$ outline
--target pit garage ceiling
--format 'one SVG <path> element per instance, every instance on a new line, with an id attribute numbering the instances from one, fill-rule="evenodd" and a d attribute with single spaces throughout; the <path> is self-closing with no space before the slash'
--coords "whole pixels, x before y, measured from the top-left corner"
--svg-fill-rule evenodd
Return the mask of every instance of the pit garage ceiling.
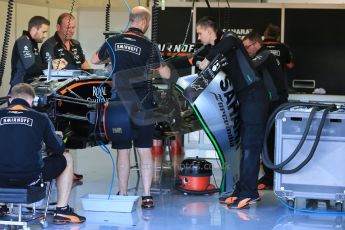
<path id="1" fill-rule="evenodd" d="M 15 0 L 15 3 L 22 3 L 32 5 L 44 6 L 58 8 L 68 8 L 72 5 L 72 0 Z M 108 0 L 75 0 L 75 5 L 76 9 L 87 8 L 103 8 L 108 4 Z M 110 0 L 111 7 L 114 8 L 119 8 L 126 7 L 126 6 L 123 0 Z M 148 0 L 127 0 L 128 3 L 131 7 L 139 4 L 145 6 L 147 6 L 148 2 Z M 0 1 L 7 2 L 7 0 L 0 0 Z"/>

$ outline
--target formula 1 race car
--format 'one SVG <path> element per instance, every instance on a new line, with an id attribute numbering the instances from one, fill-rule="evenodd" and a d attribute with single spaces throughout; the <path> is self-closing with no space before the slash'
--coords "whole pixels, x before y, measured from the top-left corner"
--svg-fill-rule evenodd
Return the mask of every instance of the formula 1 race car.
<path id="1" fill-rule="evenodd" d="M 124 126 L 128 125 L 128 120 L 123 120 L 119 114 L 131 111 L 133 120 L 136 115 L 150 117 L 143 122 L 149 122 L 155 124 L 156 130 L 155 135 L 159 137 L 165 131 L 178 131 L 182 134 L 202 129 L 202 127 L 196 116 L 181 95 L 175 91 L 170 82 L 164 81 L 160 78 L 153 79 L 152 83 L 142 80 L 146 84 L 152 84 L 151 90 L 153 99 L 153 104 L 149 110 L 144 111 L 139 108 L 141 103 L 136 95 L 135 90 L 129 87 L 125 90 L 119 91 L 120 96 L 128 98 L 133 98 L 132 102 L 135 102 L 136 111 L 131 108 L 114 106 L 114 102 L 107 103 L 111 97 L 111 88 L 112 80 L 107 77 L 107 72 L 98 70 L 90 72 L 65 70 L 53 71 L 49 81 L 46 76 L 41 76 L 31 83 L 35 90 L 37 97 L 34 104 L 35 109 L 42 112 L 46 112 L 55 125 L 56 129 L 62 131 L 65 137 L 66 147 L 73 149 L 79 149 L 97 145 L 99 141 L 106 143 L 113 138 L 118 138 L 125 135 L 130 135 L 128 132 L 113 136 L 114 127 L 105 124 L 105 122 L 112 123 L 112 125 Z M 128 72 L 124 72 L 121 76 L 128 76 Z"/>

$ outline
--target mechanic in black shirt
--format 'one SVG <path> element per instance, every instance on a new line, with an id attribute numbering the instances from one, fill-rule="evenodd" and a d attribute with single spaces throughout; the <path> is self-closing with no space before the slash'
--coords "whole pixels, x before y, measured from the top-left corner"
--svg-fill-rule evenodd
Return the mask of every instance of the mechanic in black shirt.
<path id="1" fill-rule="evenodd" d="M 47 68 L 47 65 L 43 63 L 39 53 L 38 44 L 42 42 L 47 36 L 49 28 L 50 22 L 45 18 L 41 16 L 34 16 L 29 20 L 28 25 L 28 31 L 23 31 L 23 35 L 19 38 L 16 41 L 13 48 L 11 60 L 11 78 L 10 82 L 11 88 L 15 85 L 19 83 L 31 83 L 36 76 L 43 75 L 43 70 Z M 52 60 L 52 68 L 57 69 L 58 60 Z M 60 65 L 60 69 L 64 67 L 64 65 Z"/>
<path id="2" fill-rule="evenodd" d="M 49 59 L 49 56 L 56 60 L 55 64 L 56 68 L 61 69 L 79 70 L 80 69 L 91 69 L 86 59 L 80 44 L 79 41 L 72 38 L 74 34 L 75 30 L 75 19 L 73 15 L 69 13 L 62 13 L 57 20 L 56 31 L 54 35 L 46 40 L 42 45 L 40 54 L 43 61 L 46 65 Z M 83 175 L 74 173 L 74 180 L 75 182 L 83 179 Z"/>
<path id="3" fill-rule="evenodd" d="M 119 98 L 118 92 L 119 86 L 115 84 L 115 79 L 122 77 L 134 79 L 139 76 L 145 76 L 147 69 L 156 69 L 163 78 L 170 78 L 170 69 L 164 64 L 159 52 L 158 47 L 147 38 L 144 35 L 150 24 L 151 17 L 150 12 L 144 7 L 138 6 L 131 9 L 129 17 L 130 25 L 128 30 L 122 34 L 110 37 L 93 56 L 91 60 L 92 64 L 112 63 L 113 71 L 115 73 L 112 77 L 112 100 L 132 100 L 129 98 Z M 141 125 L 132 123 L 131 127 L 137 134 L 133 141 L 134 145 L 137 149 L 140 157 L 140 167 L 144 188 L 142 200 L 142 208 L 153 208 L 154 204 L 150 191 L 153 173 L 153 163 L 151 151 L 153 140 L 153 124 L 145 125 Z M 126 195 L 127 191 L 130 168 L 130 153 L 132 146 L 132 140 L 130 139 L 121 143 L 113 143 L 112 148 L 117 149 L 117 171 L 119 187 L 119 195 Z M 148 85 L 146 81 L 141 81 L 126 87 L 133 87 L 141 102 L 149 93 Z M 125 130 L 124 133 L 129 132 L 129 130 Z"/>
<path id="4" fill-rule="evenodd" d="M 55 34 L 42 44 L 41 51 L 41 55 L 43 62 L 47 63 L 49 55 L 54 59 L 60 59 L 60 65 L 63 65 L 65 69 L 69 69 L 73 70 L 78 69 L 91 69 L 86 59 L 80 44 L 80 42 L 72 38 L 74 34 L 75 30 L 75 19 L 73 15 L 69 13 L 63 13 L 58 17 Z M 59 66 L 60 70 L 62 68 Z"/>
<path id="5" fill-rule="evenodd" d="M 0 143 L 1 147 L 0 156 L 0 187 L 24 187 L 30 185 L 40 185 L 41 181 L 49 181 L 56 178 L 58 197 L 54 218 L 54 222 L 59 224 L 74 223 L 81 223 L 85 221 L 85 217 L 77 215 L 68 205 L 69 198 L 72 186 L 73 174 L 73 162 L 72 158 L 68 153 L 64 153 L 64 146 L 61 136 L 61 132 L 56 132 L 52 123 L 46 114 L 38 112 L 31 108 L 35 95 L 34 90 L 29 84 L 23 83 L 19 83 L 12 88 L 10 94 L 10 103 L 8 107 L 0 109 Z M 48 156 L 42 159 L 42 143 L 44 143 Z"/>
<path id="6" fill-rule="evenodd" d="M 284 44 L 280 42 L 280 37 L 281 31 L 279 26 L 273 24 L 269 24 L 266 28 L 264 32 L 264 39 L 262 44 L 276 56 L 280 63 L 282 67 L 283 72 L 285 76 L 285 82 L 288 87 L 287 71 L 293 69 L 295 65 L 292 53 L 290 49 Z"/>
<path id="7" fill-rule="evenodd" d="M 277 58 L 268 50 L 263 46 L 261 37 L 257 32 L 252 32 L 243 38 L 243 44 L 252 60 L 256 69 L 259 73 L 263 79 L 267 90 L 269 94 L 270 101 L 269 108 L 269 115 L 279 106 L 284 103 L 288 102 L 288 95 L 284 74 L 283 75 L 281 64 Z M 273 184 L 273 170 L 271 170 L 264 165 L 263 166 L 265 175 L 259 179 L 258 189 L 260 190 L 272 188 Z M 274 153 L 274 149 L 275 133 L 273 128 L 268 138 L 268 147 L 270 156 L 273 163 Z"/>
<path id="8" fill-rule="evenodd" d="M 36 77 L 43 74 L 43 70 L 47 67 L 42 63 L 42 60 L 39 54 L 38 43 L 41 43 L 47 36 L 49 28 L 50 22 L 45 18 L 41 16 L 34 16 L 29 20 L 28 27 L 28 31 L 23 31 L 23 35 L 15 41 L 12 53 L 11 62 L 11 78 L 10 82 L 11 88 L 18 83 L 24 82 L 29 83 L 33 81 L 35 76 Z"/>
<path id="9" fill-rule="evenodd" d="M 197 21 L 196 28 L 198 39 L 205 45 L 210 46 L 210 49 L 204 60 L 199 65 L 199 69 L 205 69 L 213 58 L 220 53 L 224 55 L 227 59 L 229 64 L 222 68 L 232 82 L 239 102 L 240 130 L 242 153 L 240 169 L 240 178 L 233 193 L 227 197 L 220 197 L 220 203 L 226 203 L 229 208 L 246 208 L 260 199 L 257 189 L 258 181 L 260 155 L 263 145 L 263 141 L 268 111 L 268 101 L 267 92 L 262 81 L 256 72 L 254 67 L 240 39 L 232 32 L 221 33 L 217 28 L 215 21 L 209 17 L 204 17 Z"/>

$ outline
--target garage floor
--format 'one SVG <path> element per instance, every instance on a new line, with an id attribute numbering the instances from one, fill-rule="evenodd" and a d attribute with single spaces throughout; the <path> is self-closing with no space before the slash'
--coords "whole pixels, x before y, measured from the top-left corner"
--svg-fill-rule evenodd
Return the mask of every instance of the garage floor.
<path id="1" fill-rule="evenodd" d="M 235 230 L 240 229 L 246 230 L 255 229 L 295 230 L 299 229 L 303 230 L 312 229 L 345 229 L 345 224 L 344 220 L 345 216 L 333 214 L 318 214 L 297 212 L 288 210 L 275 196 L 272 191 L 262 191 L 263 198 L 260 202 L 245 210 L 229 210 L 223 205 L 218 203 L 218 194 L 208 195 L 186 195 L 172 188 L 173 178 L 171 171 L 165 170 L 163 176 L 162 184 L 155 183 L 152 190 L 156 207 L 152 210 L 142 210 L 140 206 L 140 201 L 135 205 L 136 210 L 130 213 L 84 211 L 81 198 L 87 194 L 108 194 L 111 178 L 111 165 L 108 158 L 96 154 L 91 151 L 91 153 L 77 152 L 74 156 L 77 160 L 76 168 L 78 172 L 84 174 L 84 179 L 82 183 L 73 187 L 70 205 L 75 208 L 76 212 L 87 217 L 87 221 L 83 224 L 66 225 L 62 226 L 53 224 L 51 214 L 48 218 L 48 229 L 69 229 L 73 230 L 84 229 L 91 230 L 95 229 L 106 230 L 114 229 L 115 230 L 136 229 L 153 230 L 169 229 L 173 230 L 180 229 L 196 230 L 227 229 Z M 141 194 L 141 184 L 138 180 L 137 173 L 133 169 L 130 179 L 130 189 L 129 194 L 134 195 Z M 34 222 L 30 227 L 33 229 L 41 229 L 40 225 Z M 322 203 L 320 203 L 318 208 L 320 212 L 331 211 L 322 208 Z M 217 180 L 219 180 L 220 170 L 214 169 Z M 112 190 L 112 195 L 117 192 L 116 181 Z M 51 202 L 56 198 L 56 191 L 53 190 Z M 87 167 L 81 167 L 81 163 L 88 164 L 82 160 L 89 162 Z M 90 158 L 94 157 L 98 159 L 90 164 Z M 5 228 L 0 225 L 0 230 Z M 107 163 L 102 163 L 103 159 Z"/>

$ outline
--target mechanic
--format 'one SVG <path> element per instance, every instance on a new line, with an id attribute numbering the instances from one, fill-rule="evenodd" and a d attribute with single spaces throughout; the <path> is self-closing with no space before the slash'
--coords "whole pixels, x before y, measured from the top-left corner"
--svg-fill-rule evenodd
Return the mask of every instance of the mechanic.
<path id="1" fill-rule="evenodd" d="M 266 89 L 262 81 L 256 72 L 252 62 L 245 49 L 240 39 L 232 32 L 224 32 L 219 31 L 215 22 L 211 17 L 206 16 L 197 21 L 196 28 L 198 39 L 204 46 L 202 52 L 208 51 L 205 57 L 202 61 L 195 61 L 195 56 L 189 57 L 188 63 L 197 65 L 202 70 L 209 66 L 208 65 L 218 54 L 222 54 L 226 57 L 228 64 L 222 68 L 232 83 L 239 102 L 240 130 L 242 153 L 240 169 L 240 177 L 235 189 L 231 194 L 227 193 L 220 196 L 218 200 L 222 203 L 226 203 L 229 208 L 246 208 L 260 199 L 257 189 L 258 176 L 259 172 L 259 161 L 262 148 L 266 122 L 268 113 L 268 98 Z M 179 60 L 172 64 L 182 65 L 182 60 Z M 200 60 L 200 53 L 196 57 Z"/>
<path id="2" fill-rule="evenodd" d="M 34 90 L 29 84 L 23 83 L 19 83 L 12 88 L 10 93 L 9 106 L 0 110 L 0 144 L 2 149 L 0 153 L 0 187 L 15 187 L 40 186 L 42 181 L 50 181 L 56 178 L 57 191 L 58 195 L 56 209 L 53 220 L 55 224 L 82 223 L 86 220 L 85 217 L 77 215 L 68 205 L 73 179 L 73 160 L 69 153 L 64 153 L 64 145 L 61 132 L 56 132 L 53 125 L 46 114 L 38 112 L 31 108 L 35 95 Z M 45 145 L 48 156 L 42 159 L 42 141 Z M 2 206 L 1 211 L 7 211 L 6 206 Z"/>
<path id="3" fill-rule="evenodd" d="M 76 29 L 75 24 L 75 19 L 73 15 L 69 13 L 63 13 L 58 17 L 57 21 L 56 30 L 55 34 L 42 44 L 41 50 L 41 54 L 42 60 L 46 63 L 48 62 L 49 54 L 53 59 L 57 59 L 61 58 L 61 65 L 65 65 L 65 69 L 77 70 L 78 69 L 90 69 L 89 64 L 86 59 L 79 41 L 72 38 Z"/>
<path id="4" fill-rule="evenodd" d="M 164 63 L 157 46 L 144 36 L 150 24 L 151 17 L 150 13 L 145 7 L 137 6 L 132 9 L 129 18 L 130 25 L 128 30 L 122 34 L 110 37 L 93 56 L 91 60 L 92 64 L 97 64 L 108 63 L 110 59 L 115 73 L 113 76 L 112 95 L 112 100 L 132 100 L 129 98 L 120 98 L 116 91 L 118 90 L 118 85 L 115 85 L 115 78 L 119 78 L 121 74 L 125 73 L 126 78 L 133 78 L 146 75 L 146 69 L 154 69 L 158 71 L 162 78 L 168 79 L 170 76 L 170 69 Z M 132 121 L 131 128 L 137 133 L 137 137 L 133 139 L 134 145 L 138 152 L 140 159 L 140 167 L 144 189 L 142 199 L 142 208 L 154 208 L 153 199 L 150 192 L 153 174 L 153 163 L 151 151 L 153 140 L 153 134 L 154 128 L 153 124 L 134 124 Z M 112 143 L 112 148 L 117 149 L 117 171 L 119 187 L 119 195 L 126 195 L 127 191 L 130 168 L 130 153 L 132 146 L 132 140 L 129 138 L 127 142 L 119 143 Z M 133 87 L 141 102 L 145 99 L 146 107 L 153 103 L 146 100 L 151 98 L 147 96 L 150 92 L 146 81 L 142 81 L 126 87 Z"/>
<path id="5" fill-rule="evenodd" d="M 256 69 L 260 74 L 264 81 L 267 90 L 269 94 L 270 101 L 269 108 L 269 115 L 279 106 L 284 103 L 288 102 L 288 93 L 284 77 L 282 70 L 281 64 L 277 58 L 267 49 L 263 46 L 261 37 L 257 32 L 252 32 L 243 38 L 243 44 L 252 60 Z M 258 190 L 270 189 L 273 187 L 273 170 L 269 169 L 263 165 L 265 175 L 259 179 Z M 270 157 L 273 163 L 274 149 L 275 133 L 273 128 L 269 135 L 268 140 L 268 146 Z"/>
<path id="6" fill-rule="evenodd" d="M 279 61 L 282 67 L 283 73 L 285 77 L 285 83 L 287 87 L 292 85 L 288 82 L 288 77 L 289 71 L 293 69 L 295 65 L 294 59 L 291 51 L 286 44 L 280 42 L 280 37 L 281 31 L 279 26 L 273 24 L 269 24 L 266 28 L 264 32 L 264 39 L 262 44 L 269 50 L 274 54 Z"/>
<path id="7" fill-rule="evenodd" d="M 28 25 L 28 30 L 23 32 L 22 36 L 16 40 L 13 48 L 11 60 L 11 78 L 10 82 L 11 88 L 18 83 L 24 82 L 29 83 L 33 81 L 35 76 L 36 77 L 43 74 L 43 70 L 46 68 L 41 59 L 39 55 L 38 43 L 41 43 L 47 36 L 49 28 L 50 22 L 45 18 L 41 16 L 34 16 L 29 20 Z"/>

